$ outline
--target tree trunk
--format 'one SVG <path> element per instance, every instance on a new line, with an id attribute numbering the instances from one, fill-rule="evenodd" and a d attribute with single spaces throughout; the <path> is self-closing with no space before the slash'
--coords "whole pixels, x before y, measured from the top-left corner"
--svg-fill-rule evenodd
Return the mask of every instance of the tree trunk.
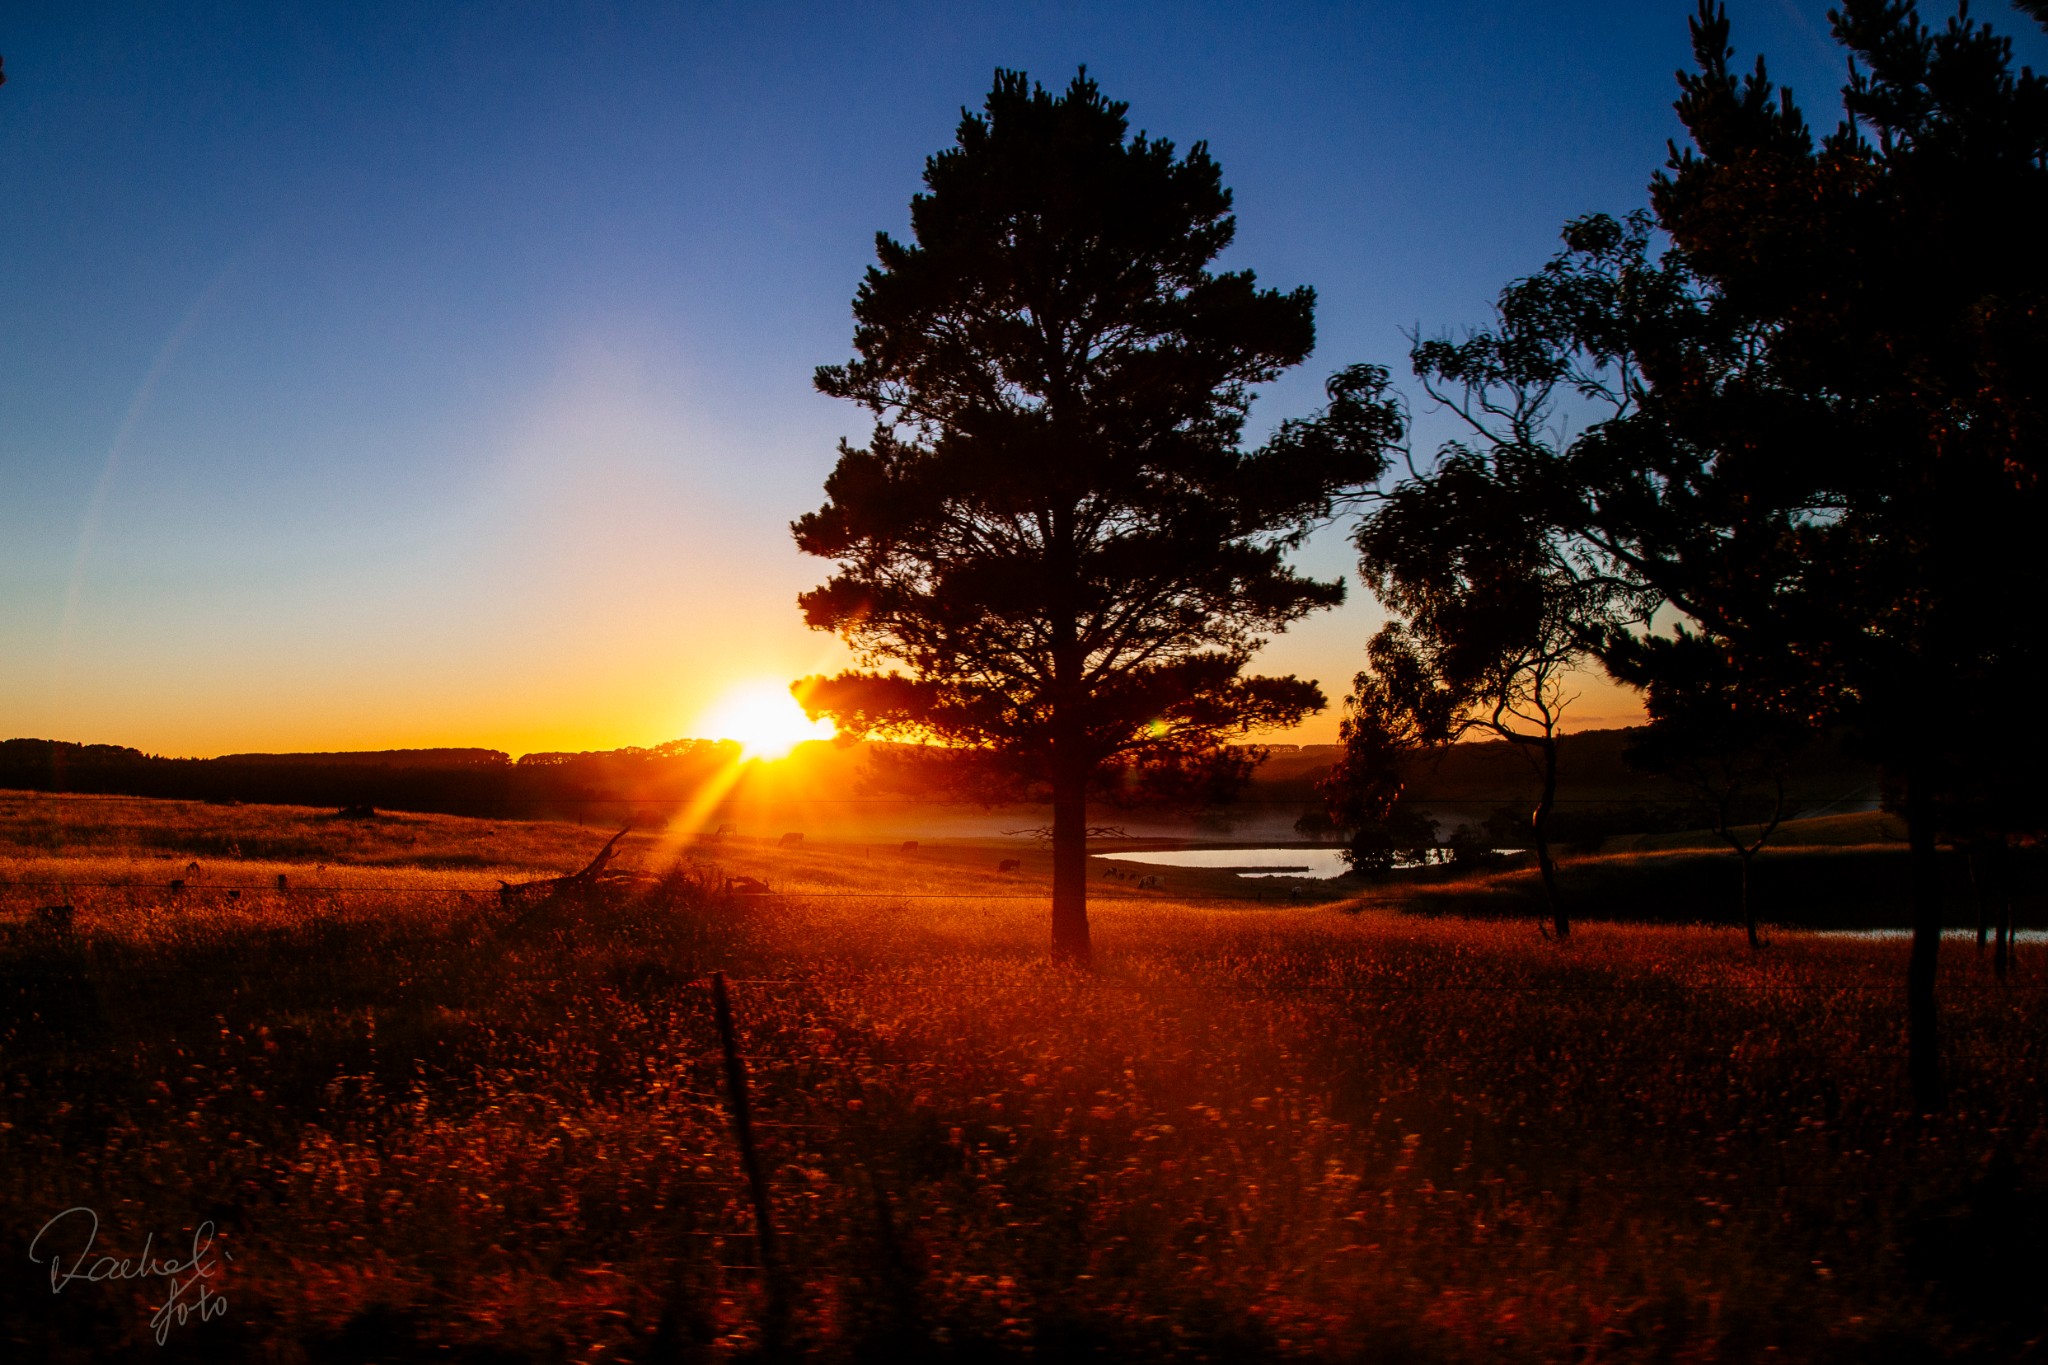
<path id="1" fill-rule="evenodd" d="M 1980 956 L 1986 946 L 1989 921 L 1988 889 L 1985 882 L 1984 858 L 1980 847 L 1972 846 L 1966 855 L 1966 867 L 1977 911 L 1976 948 Z"/>
<path id="2" fill-rule="evenodd" d="M 1053 760 L 1053 904 L 1052 947 L 1055 960 L 1085 967 L 1091 962 L 1091 945 L 1086 906 L 1087 883 L 1086 866 L 1086 800 L 1088 765 L 1056 744 Z"/>
<path id="3" fill-rule="evenodd" d="M 1755 850 L 1745 850 L 1740 853 L 1740 878 L 1739 901 L 1747 936 L 1748 945 L 1753 951 L 1760 947 L 1754 910 L 1751 898 L 1750 879 L 1751 866 Z"/>
<path id="4" fill-rule="evenodd" d="M 1931 798 L 1922 772 L 1909 770 L 1906 783 L 1906 814 L 1908 829 L 1913 935 L 1907 975 L 1908 1051 L 1910 1082 L 1914 1104 L 1921 1113 L 1935 1113 L 1944 1106 L 1945 1094 L 1940 1062 L 1936 983 L 1942 919 L 1942 896 Z"/>
<path id="5" fill-rule="evenodd" d="M 1052 953 L 1055 961 L 1086 968 L 1092 959 L 1086 904 L 1087 783 L 1093 768 L 1093 756 L 1084 752 L 1085 666 L 1086 652 L 1079 643 L 1077 614 L 1080 597 L 1073 508 L 1054 508 L 1048 544 L 1048 568 L 1052 612 L 1050 770 L 1053 793 L 1053 866 Z"/>
<path id="6" fill-rule="evenodd" d="M 1988 878 L 1995 940 L 1993 954 L 1995 978 L 2001 983 L 2006 980 L 2011 963 L 2013 918 L 2008 843 L 2005 835 L 2001 834 L 1992 848 L 1990 874 Z"/>
<path id="7" fill-rule="evenodd" d="M 1569 919 L 1559 895 L 1547 834 L 1548 820 L 1555 803 L 1557 780 L 1557 749 L 1554 737 L 1539 741 L 1543 757 L 1541 796 L 1531 816 L 1531 828 L 1539 863 L 1539 871 L 1555 934 L 1560 940 L 1569 937 Z"/>
<path id="8" fill-rule="evenodd" d="M 2002 898 L 1995 934 L 1994 961 L 1995 979 L 2002 984 L 2006 981 L 2011 967 L 2013 948 L 2013 921 L 2010 897 Z"/>

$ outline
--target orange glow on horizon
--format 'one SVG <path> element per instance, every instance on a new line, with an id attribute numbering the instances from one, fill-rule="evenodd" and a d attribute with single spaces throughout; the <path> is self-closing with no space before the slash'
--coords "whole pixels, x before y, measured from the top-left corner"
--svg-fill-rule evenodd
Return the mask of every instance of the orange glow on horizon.
<path id="1" fill-rule="evenodd" d="M 706 738 L 735 740 L 742 745 L 742 760 L 784 758 L 801 742 L 833 738 L 836 729 L 828 719 L 810 720 L 783 683 L 755 680 L 732 688 L 698 721 L 695 732 Z"/>

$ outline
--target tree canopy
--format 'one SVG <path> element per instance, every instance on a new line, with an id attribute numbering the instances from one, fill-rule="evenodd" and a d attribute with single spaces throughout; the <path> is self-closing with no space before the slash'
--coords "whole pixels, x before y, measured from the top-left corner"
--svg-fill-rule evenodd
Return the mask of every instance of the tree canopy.
<path id="1" fill-rule="evenodd" d="M 1494 431 L 1476 452 L 1456 448 L 1414 482 L 1416 500 L 1446 509 L 1368 532 L 1419 565 L 1428 586 L 1465 603 L 1472 565 L 1532 544 L 1572 574 L 1524 576 L 1523 596 L 1605 581 L 1654 594 L 1681 618 L 1677 637 L 1654 638 L 1618 619 L 1588 637 L 1612 671 L 1648 689 L 1653 719 L 1699 721 L 1706 705 L 1721 748 L 1735 735 L 1847 726 L 1900 791 L 1912 833 L 1917 928 L 1908 985 L 1915 1092 L 1924 1105 L 1939 1102 L 1933 982 L 1941 919 L 1934 835 L 1975 821 L 2040 817 L 2021 785 L 2039 768 L 2039 727 L 1999 723 L 2042 677 L 2042 638 L 2023 609 L 2048 594 L 2041 459 L 2048 432 L 2048 261 L 2039 230 L 2048 217 L 2048 81 L 2013 65 L 2010 42 L 1963 12 L 1935 30 L 1904 0 L 1846 0 L 1830 21 L 1851 59 L 1838 127 L 1819 139 L 1762 63 L 1739 73 L 1724 8 L 1704 2 L 1691 24 L 1696 70 L 1681 75 L 1677 110 L 1691 137 L 1650 185 L 1654 217 L 1588 217 L 1569 225 L 1561 255 L 1503 293 L 1498 327 L 1417 348 L 1417 370 L 1469 420 Z M 1593 419 L 1571 438 L 1545 439 L 1529 419 L 1557 390 L 1578 395 Z M 1461 507 L 1507 508 L 1527 529 L 1504 538 L 1457 535 Z M 1482 617 L 1506 616 L 1517 592 L 1513 575 L 1478 600 Z M 1448 538 L 1485 549 L 1481 559 L 1427 548 Z"/>
<path id="2" fill-rule="evenodd" d="M 1694 452 L 1736 515 L 1678 525 L 1658 564 L 1734 654 L 1755 657 L 1794 620 L 1790 644 L 1820 708 L 1849 722 L 1900 786 L 1916 856 L 1916 936 L 1910 976 L 1915 1092 L 1924 1105 L 1940 1100 L 1933 990 L 1941 911 L 1933 842 L 1952 794 L 2015 762 L 2016 748 L 1984 722 L 2041 678 L 2042 639 L 2010 604 L 2042 600 L 2048 573 L 2037 546 L 2044 513 L 2041 460 L 2048 441 L 2048 258 L 2039 236 L 2048 215 L 2048 81 L 2013 66 L 2010 41 L 1962 11 L 1935 30 L 1899 0 L 1846 0 L 1831 22 L 1853 59 L 1836 130 L 1816 141 L 1790 93 L 1775 89 L 1763 66 L 1737 77 L 1725 10 L 1703 4 L 1692 30 L 1698 71 L 1684 79 L 1678 109 L 1695 141 L 1652 185 L 1653 203 L 1676 248 L 1724 306 L 1752 323 L 1755 345 L 1735 364 L 1669 385 L 1672 400 L 1645 411 L 1645 431 L 1617 436 Z M 1759 590 L 1718 591 L 1730 565 L 1716 541 L 1746 528 L 1774 530 Z"/>
<path id="3" fill-rule="evenodd" d="M 1252 272 L 1211 270 L 1235 234 L 1230 195 L 1208 150 L 1129 133 L 1126 105 L 1106 99 L 1083 71 L 1057 96 L 1017 72 L 999 72 L 981 112 L 963 112 L 955 144 L 930 158 L 911 210 L 912 242 L 877 235 L 877 257 L 855 297 L 855 359 L 817 371 L 819 390 L 866 406 L 877 420 L 866 446 L 843 443 L 821 507 L 792 526 L 800 549 L 837 562 L 832 578 L 799 599 L 808 624 L 845 637 L 869 667 L 797 685 L 807 710 L 833 716 L 843 733 L 926 739 L 975 754 L 1050 791 L 1054 806 L 1055 948 L 1085 958 L 1085 803 L 1089 785 L 1146 771 L 1163 780 L 1242 770 L 1225 739 L 1292 723 L 1324 703 L 1314 682 L 1244 672 L 1261 641 L 1309 612 L 1341 602 L 1343 585 L 1298 574 L 1287 555 L 1342 494 L 1379 479 L 1402 424 L 1382 370 L 1358 367 L 1331 381 L 1328 408 L 1315 419 L 1289 422 L 1257 450 L 1241 444 L 1253 388 L 1305 358 L 1313 344 L 1313 291 L 1259 289 Z"/>

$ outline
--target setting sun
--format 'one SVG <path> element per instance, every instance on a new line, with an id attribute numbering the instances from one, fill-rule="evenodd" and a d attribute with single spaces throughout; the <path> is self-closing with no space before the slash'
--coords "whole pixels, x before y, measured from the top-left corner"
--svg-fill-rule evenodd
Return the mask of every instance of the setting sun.
<path id="1" fill-rule="evenodd" d="M 701 720 L 697 729 L 704 737 L 739 741 L 745 759 L 776 759 L 786 756 L 799 742 L 831 738 L 835 732 L 830 720 L 811 720 L 782 684 L 759 680 L 730 690 Z"/>

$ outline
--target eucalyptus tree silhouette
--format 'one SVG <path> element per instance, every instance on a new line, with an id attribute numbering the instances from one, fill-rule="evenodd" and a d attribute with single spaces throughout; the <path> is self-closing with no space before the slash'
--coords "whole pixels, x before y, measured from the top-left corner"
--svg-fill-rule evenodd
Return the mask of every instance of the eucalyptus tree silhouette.
<path id="1" fill-rule="evenodd" d="M 1400 616 L 1378 632 L 1368 648 L 1369 670 L 1356 679 L 1344 722 L 1346 751 L 1326 785 L 1326 795 L 1342 795 L 1354 780 L 1373 781 L 1375 753 L 1405 731 L 1421 747 L 1452 743 L 1476 731 L 1505 740 L 1531 761 L 1540 787 L 1529 825 L 1551 927 L 1560 939 L 1570 934 L 1570 916 L 1558 890 L 1547 829 L 1558 789 L 1558 738 L 1571 697 L 1572 673 L 1592 662 L 1600 640 L 1645 617 L 1655 601 L 1640 585 L 1592 565 L 1516 486 L 1498 450 L 1485 452 L 1463 445 L 1452 448 L 1426 473 L 1401 481 L 1368 513 L 1355 534 L 1362 573 L 1384 605 Z"/>
<path id="2" fill-rule="evenodd" d="M 1018 72 L 999 71 L 981 113 L 963 111 L 955 145 L 931 157 L 911 207 L 912 243 L 877 235 L 877 257 L 854 299 L 856 359 L 817 371 L 818 389 L 869 408 L 877 423 L 866 447 L 842 443 L 822 507 L 792 525 L 800 549 L 837 562 L 832 578 L 799 599 L 809 625 L 842 635 L 867 667 L 794 686 L 809 713 L 833 716 L 843 734 L 932 739 L 1049 793 L 1053 808 L 1053 948 L 1061 958 L 1087 960 L 1085 813 L 1091 784 L 1196 778 L 1225 785 L 1247 766 L 1224 742 L 1260 727 L 1283 726 L 1324 705 L 1315 683 L 1243 672 L 1264 636 L 1342 598 L 1342 585 L 1297 574 L 1286 555 L 1342 495 L 1379 479 L 1402 424 L 1383 371 L 1361 366 L 1331 381 L 1329 407 L 1317 420 L 1288 422 L 1258 451 L 1240 444 L 1252 388 L 1306 357 L 1313 343 L 1313 292 L 1259 290 L 1250 271 L 1211 272 L 1234 233 L 1230 194 L 1207 150 L 1129 134 L 1125 105 L 1105 99 L 1084 71 L 1057 97 Z"/>
<path id="3" fill-rule="evenodd" d="M 1634 412 L 1643 393 L 1641 366 L 1619 338 L 1586 341 L 1596 320 L 1664 298 L 1670 280 L 1639 281 L 1627 304 L 1606 284 L 1616 265 L 1639 257 L 1649 237 L 1648 218 L 1575 224 L 1578 257 L 1503 290 L 1492 326 L 1458 339 L 1417 340 L 1410 357 L 1428 395 L 1462 422 L 1463 434 L 1372 501 L 1354 534 L 1361 574 L 1395 618 L 1369 643 L 1368 669 L 1356 678 L 1344 721 L 1345 752 L 1322 789 L 1334 820 L 1393 810 L 1396 751 L 1413 754 L 1481 731 L 1508 742 L 1532 764 L 1540 790 L 1528 821 L 1551 927 L 1560 938 L 1570 935 L 1570 915 L 1559 893 L 1547 830 L 1559 779 L 1557 741 L 1576 671 L 1592 663 L 1609 641 L 1646 622 L 1659 599 L 1638 573 L 1585 537 L 1569 499 L 1559 500 L 1557 472 L 1567 453 L 1558 421 L 1561 404 L 1575 397 L 1609 420 Z"/>

